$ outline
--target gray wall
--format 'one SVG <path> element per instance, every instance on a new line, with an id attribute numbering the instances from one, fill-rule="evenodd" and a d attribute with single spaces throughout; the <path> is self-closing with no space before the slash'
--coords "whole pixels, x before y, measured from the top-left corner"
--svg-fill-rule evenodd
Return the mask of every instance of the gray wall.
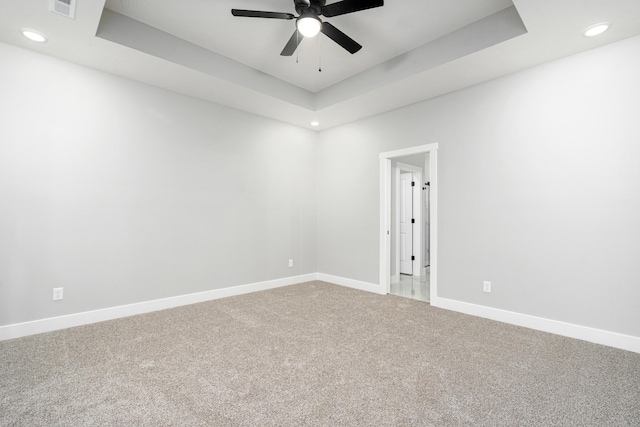
<path id="1" fill-rule="evenodd" d="M 316 202 L 316 133 L 185 97 L 20 49 L 0 43 L 0 285 L 0 326 L 9 324 L 296 275 L 316 272 L 317 207 Z M 64 301 L 52 302 L 52 287 L 64 287 Z M 287 268 L 289 258 L 295 259 L 294 268 Z"/>
<path id="2" fill-rule="evenodd" d="M 640 153 L 640 37 L 635 37 L 399 110 L 323 132 L 320 136 L 318 200 L 319 211 L 318 268 L 321 272 L 373 283 L 378 282 L 379 152 L 435 142 L 439 142 L 439 296 L 640 337 Z M 492 281 L 493 293 L 482 293 L 482 280 Z"/>
<path id="3" fill-rule="evenodd" d="M 640 337 L 640 262 L 640 127 L 637 116 L 640 109 L 640 37 L 636 37 L 403 109 L 317 134 L 298 128 L 238 112 L 0 44 L 0 226 L 0 326 L 9 324 L 319 271 L 375 284 L 378 280 L 379 152 L 434 142 L 439 142 L 440 296 Z M 64 302 L 51 302 L 51 288 L 65 286 Z M 482 279 L 493 281 L 493 294 L 482 293 Z M 296 261 L 293 270 L 286 267 L 289 257 Z"/>

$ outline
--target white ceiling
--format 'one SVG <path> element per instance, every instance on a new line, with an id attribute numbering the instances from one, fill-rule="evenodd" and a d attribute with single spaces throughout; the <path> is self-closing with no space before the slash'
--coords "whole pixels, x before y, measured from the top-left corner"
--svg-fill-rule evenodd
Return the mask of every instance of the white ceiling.
<path id="1" fill-rule="evenodd" d="M 382 7 L 332 18 L 324 18 L 363 45 L 363 49 L 353 56 L 325 36 L 304 40 L 299 47 L 297 64 L 296 57 L 280 57 L 280 52 L 295 30 L 295 21 L 233 17 L 229 10 L 234 8 L 295 13 L 294 0 L 157 0 L 153 1 L 135 0 L 106 0 L 106 7 L 118 13 L 132 18 L 168 33 L 312 92 L 316 92 L 433 40 L 466 25 L 512 5 L 510 0 L 456 0 L 453 7 L 441 10 L 440 2 L 426 1 L 389 1 Z M 320 59 L 324 70 L 317 72 Z"/>
<path id="2" fill-rule="evenodd" d="M 501 76 L 522 69 L 628 37 L 640 34 L 640 0 L 387 0 L 382 7 L 331 18 L 322 17 L 363 45 L 362 50 L 352 55 L 324 36 L 304 40 L 292 58 L 278 55 L 295 29 L 295 21 L 236 17 L 229 12 L 233 8 L 295 13 L 293 0 L 79 0 L 74 20 L 48 12 L 49 0 L 3 0 L 0 4 L 0 41 L 248 112 L 309 128 L 312 120 L 321 121 L 320 130 L 384 112 Z M 609 31 L 596 38 L 583 37 L 582 30 L 602 20 L 613 23 Z M 20 28 L 33 28 L 47 35 L 50 41 L 39 46 L 20 36 Z"/>

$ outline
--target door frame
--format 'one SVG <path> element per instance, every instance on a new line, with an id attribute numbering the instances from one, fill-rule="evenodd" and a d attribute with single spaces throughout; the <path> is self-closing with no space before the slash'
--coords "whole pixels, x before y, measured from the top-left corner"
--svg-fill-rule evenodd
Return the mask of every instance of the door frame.
<path id="1" fill-rule="evenodd" d="M 391 180 L 392 171 L 391 164 L 392 159 L 415 154 L 429 153 L 429 174 L 430 190 L 429 195 L 430 217 L 430 298 L 432 305 L 437 299 L 437 253 L 437 226 L 438 222 L 437 211 L 438 184 L 437 177 L 437 157 L 438 143 L 433 143 L 392 151 L 379 153 L 380 165 L 380 219 L 379 242 L 379 283 L 384 293 L 388 294 L 390 290 L 391 250 Z"/>
<path id="2" fill-rule="evenodd" d="M 395 226 L 396 230 L 395 243 L 395 256 L 396 271 L 399 278 L 399 264 L 400 262 L 399 257 L 400 241 L 399 230 L 400 222 L 399 213 L 400 193 L 399 195 L 400 184 L 399 179 L 401 172 L 409 172 L 413 174 L 416 185 L 412 188 L 413 210 L 412 214 L 415 221 L 412 232 L 412 251 L 415 258 L 412 264 L 413 276 L 421 277 L 422 269 L 422 261 L 423 257 L 422 250 L 422 241 L 423 237 L 422 232 L 423 221 L 422 208 L 422 192 L 424 168 L 400 162 L 396 162 L 396 195 L 395 199 L 396 211 L 396 216 Z"/>

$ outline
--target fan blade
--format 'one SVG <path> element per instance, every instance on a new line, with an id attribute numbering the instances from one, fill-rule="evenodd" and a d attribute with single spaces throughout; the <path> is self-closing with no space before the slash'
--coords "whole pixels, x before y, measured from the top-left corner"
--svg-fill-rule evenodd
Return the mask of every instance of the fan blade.
<path id="1" fill-rule="evenodd" d="M 290 20 L 295 18 L 294 14 L 276 12 L 258 11 L 250 10 L 232 9 L 231 11 L 234 16 L 245 17 L 265 18 L 280 19 Z"/>
<path id="2" fill-rule="evenodd" d="M 339 2 L 338 2 L 322 7 L 322 14 L 326 17 L 332 17 L 342 15 L 359 11 L 384 6 L 384 0 L 344 0 Z"/>
<path id="3" fill-rule="evenodd" d="M 284 48 L 280 55 L 283 56 L 289 56 L 293 55 L 293 54 L 304 37 L 303 35 L 299 33 L 297 29 L 296 29 Z"/>
<path id="4" fill-rule="evenodd" d="M 362 47 L 362 46 L 331 24 L 327 22 L 323 22 L 321 32 L 330 38 L 335 42 L 341 46 L 352 54 L 358 52 Z"/>

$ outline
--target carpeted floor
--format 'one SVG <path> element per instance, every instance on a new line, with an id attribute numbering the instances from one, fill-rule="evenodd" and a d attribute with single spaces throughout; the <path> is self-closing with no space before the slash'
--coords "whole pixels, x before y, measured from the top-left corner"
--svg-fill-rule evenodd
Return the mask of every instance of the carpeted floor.
<path id="1" fill-rule="evenodd" d="M 394 296 L 382 296 L 319 282 L 302 284 L 13 340 L 0 342 L 0 426 L 283 426 L 304 425 L 331 426 L 640 426 L 640 354 L 619 350 L 434 308 L 424 303 Z"/>

